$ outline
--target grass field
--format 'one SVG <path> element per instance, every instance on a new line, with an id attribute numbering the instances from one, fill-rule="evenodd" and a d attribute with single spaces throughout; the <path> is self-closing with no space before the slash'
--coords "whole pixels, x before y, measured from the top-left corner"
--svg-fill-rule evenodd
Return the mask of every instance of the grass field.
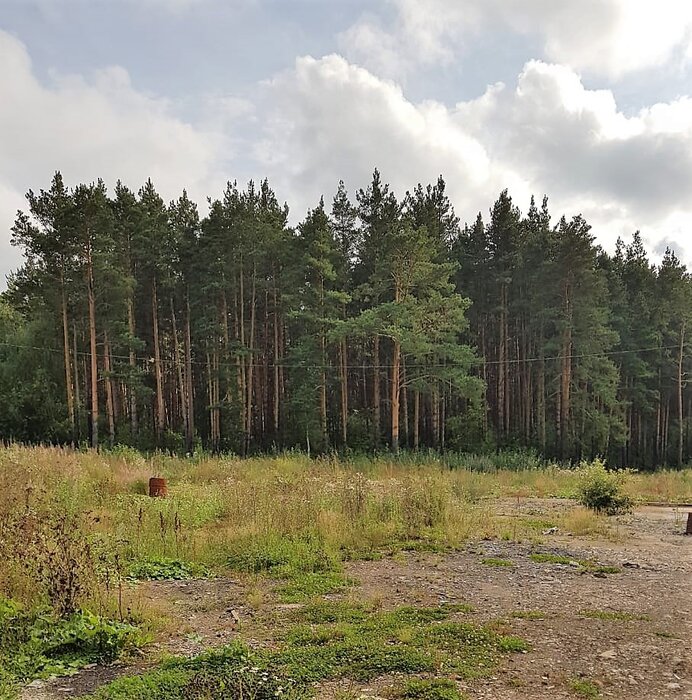
<path id="1" fill-rule="evenodd" d="M 318 605 L 323 596 L 347 592 L 353 583 L 344 571 L 345 561 L 396 556 L 399 551 L 451 551 L 475 539 L 538 541 L 547 527 L 559 527 L 579 535 L 609 536 L 608 519 L 576 505 L 552 520 L 512 514 L 512 504 L 530 498 L 573 498 L 582 472 L 550 466 L 538 468 L 534 457 L 455 457 L 453 462 L 421 456 L 313 460 L 296 454 L 247 459 L 201 457 L 187 460 L 158 455 L 148 459 L 127 449 L 98 454 L 47 448 L 8 447 L 0 451 L 0 695 L 11 697 L 19 685 L 32 679 L 70 672 L 83 665 L 125 654 L 166 633 L 166 621 L 140 597 L 136 580 L 182 579 L 228 575 L 276 581 L 276 594 L 280 603 Z M 309 696 L 312 681 L 357 673 L 359 658 L 380 658 L 382 672 L 400 667 L 413 674 L 443 667 L 464 668 L 463 658 L 480 658 L 489 669 L 498 655 L 522 648 L 521 641 L 486 628 L 464 627 L 453 610 L 385 615 L 375 610 L 349 610 L 315 628 L 298 619 L 278 653 L 259 652 L 240 645 L 197 662 L 172 662 L 152 682 L 168 691 L 143 689 L 128 679 L 102 697 L 227 697 L 199 669 L 237 669 L 262 668 L 270 680 L 247 697 L 274 697 L 281 683 L 296 697 Z M 690 471 L 628 474 L 622 488 L 633 501 L 682 502 L 692 501 L 692 477 Z M 427 683 L 417 677 L 395 689 L 400 697 L 457 698 L 445 680 Z M 170 493 L 167 499 L 150 499 L 145 493 L 150 476 L 167 477 Z M 307 658 L 322 660 L 312 676 L 295 679 Z M 388 645 L 395 636 L 402 645 L 392 658 Z M 487 559 L 488 567 L 511 567 L 511 562 Z M 201 688 L 180 690 L 193 680 Z"/>

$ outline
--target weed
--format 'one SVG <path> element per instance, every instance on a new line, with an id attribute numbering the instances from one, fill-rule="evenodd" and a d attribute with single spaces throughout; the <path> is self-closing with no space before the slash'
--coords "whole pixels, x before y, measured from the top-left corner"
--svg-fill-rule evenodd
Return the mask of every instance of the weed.
<path id="1" fill-rule="evenodd" d="M 536 563 L 544 563 L 565 565 L 569 565 L 574 561 L 572 558 L 562 555 L 558 555 L 546 553 L 534 553 L 530 555 L 530 559 Z"/>
<path id="2" fill-rule="evenodd" d="M 578 613 L 583 617 L 592 619 L 596 619 L 608 621 L 648 621 L 651 619 L 647 616 L 620 611 L 594 610 L 583 610 Z"/>
<path id="3" fill-rule="evenodd" d="M 498 558 L 486 558 L 482 559 L 481 563 L 487 566 L 500 568 L 505 567 L 513 567 L 514 563 L 509 560 Z"/>
<path id="4" fill-rule="evenodd" d="M 93 614 L 81 611 L 64 618 L 56 618 L 53 612 L 29 612 L 8 601 L 2 601 L 0 608 L 0 666 L 8 677 L 21 681 L 47 677 L 53 675 L 68 675 L 90 663 L 113 660 L 126 650 L 141 646 L 147 641 L 138 629 L 127 623 L 107 620 Z"/>
<path id="5" fill-rule="evenodd" d="M 203 578 L 209 575 L 209 570 L 198 564 L 189 563 L 174 559 L 151 557 L 135 561 L 128 569 L 128 578 L 135 580 L 185 580 L 197 578 Z"/>
<path id="6" fill-rule="evenodd" d="M 573 678 L 568 681 L 568 685 L 574 694 L 584 698 L 597 698 L 601 696 L 600 688 L 593 682 L 587 679 L 581 678 Z"/>
<path id="7" fill-rule="evenodd" d="M 458 689 L 454 681 L 447 679 L 409 679 L 394 688 L 392 692 L 392 697 L 408 700 L 463 700 L 463 696 Z"/>
<path id="8" fill-rule="evenodd" d="M 520 610 L 510 613 L 511 617 L 518 619 L 531 620 L 544 620 L 548 616 L 545 612 L 538 610 Z"/>

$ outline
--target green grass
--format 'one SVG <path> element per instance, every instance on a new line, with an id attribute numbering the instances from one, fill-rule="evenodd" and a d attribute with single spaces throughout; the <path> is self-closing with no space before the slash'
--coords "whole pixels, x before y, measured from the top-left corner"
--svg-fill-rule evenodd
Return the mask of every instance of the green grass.
<path id="1" fill-rule="evenodd" d="M 536 563 L 567 565 L 578 565 L 579 570 L 585 571 L 595 574 L 616 574 L 621 573 L 621 569 L 618 567 L 598 564 L 592 560 L 576 559 L 563 555 L 559 555 L 547 553 L 534 553 L 530 555 L 530 559 Z"/>
<path id="2" fill-rule="evenodd" d="M 546 563 L 553 564 L 568 565 L 575 560 L 567 556 L 543 553 L 534 553 L 529 556 L 531 560 L 536 563 Z"/>
<path id="3" fill-rule="evenodd" d="M 602 695 L 598 686 L 590 680 L 581 678 L 573 678 L 568 681 L 568 686 L 573 693 L 578 696 L 584 698 L 597 698 Z"/>
<path id="4" fill-rule="evenodd" d="M 650 621 L 650 617 L 643 615 L 639 615 L 622 611 L 594 610 L 583 610 L 579 612 L 580 616 L 591 619 L 596 619 L 608 621 Z"/>
<path id="5" fill-rule="evenodd" d="M 456 684 L 451 679 L 416 679 L 407 680 L 394 687 L 392 693 L 392 697 L 407 700 L 463 700 L 464 696 L 459 690 Z"/>
<path id="6" fill-rule="evenodd" d="M 500 568 L 505 567 L 513 567 L 514 563 L 510 560 L 498 558 L 485 558 L 481 560 L 481 563 L 487 566 Z"/>
<path id="7" fill-rule="evenodd" d="M 545 612 L 538 610 L 519 610 L 513 611 L 510 615 L 512 618 L 528 620 L 545 620 L 548 616 Z"/>
<path id="8" fill-rule="evenodd" d="M 515 637 L 502 635 L 487 627 L 458 621 L 454 618 L 469 609 L 462 604 L 427 608 L 403 607 L 388 611 L 376 610 L 371 605 L 341 601 L 320 601 L 291 612 L 291 618 L 301 623 L 286 630 L 273 650 L 252 650 L 237 642 L 221 652 L 208 653 L 194 660 L 178 660 L 136 678 L 121 679 L 98 691 L 94 697 L 100 700 L 188 700 L 192 698 L 220 700 L 230 697 L 270 698 L 265 694 L 283 687 L 282 697 L 302 698 L 310 695 L 314 683 L 341 678 L 361 683 L 392 674 L 452 674 L 468 680 L 490 674 L 504 655 L 528 650 L 526 643 Z M 440 679 L 407 679 L 398 687 L 399 697 L 450 700 L 460 698 L 448 680 Z M 240 687 L 238 678 L 244 679 L 249 673 L 248 684 L 256 675 L 267 680 L 260 687 Z"/>

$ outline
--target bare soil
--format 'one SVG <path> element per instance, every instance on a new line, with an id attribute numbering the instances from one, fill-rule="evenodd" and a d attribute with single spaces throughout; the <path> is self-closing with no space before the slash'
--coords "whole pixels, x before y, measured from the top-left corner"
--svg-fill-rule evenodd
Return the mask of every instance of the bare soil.
<path id="1" fill-rule="evenodd" d="M 541 535 L 540 542 L 483 541 L 471 544 L 464 550 L 450 555 L 406 553 L 393 558 L 348 564 L 348 574 L 361 582 L 348 596 L 377 601 L 386 609 L 402 605 L 435 605 L 443 602 L 471 604 L 470 620 L 494 623 L 530 642 L 530 652 L 505 657 L 492 677 L 459 685 L 469 698 L 489 700 L 538 700 L 580 697 L 569 687 L 573 679 L 587 679 L 598 686 L 603 697 L 624 700 L 665 700 L 669 698 L 692 698 L 692 537 L 683 536 L 687 512 L 665 507 L 644 507 L 630 515 L 611 519 L 613 536 L 609 539 L 578 538 L 562 532 Z M 291 606 L 277 604 L 270 589 L 254 582 L 220 579 L 209 581 L 142 583 L 141 594 L 162 608 L 172 622 L 169 636 L 148 649 L 148 657 L 133 664 L 86 669 L 75 677 L 34 684 L 23 691 L 22 700 L 51 700 L 82 695 L 125 673 L 139 673 L 152 665 L 159 651 L 191 656 L 239 637 L 253 645 L 271 645 L 274 630 Z M 498 504 L 509 515 L 534 515 L 545 518 L 573 505 L 567 501 L 528 500 Z M 334 683 L 318 688 L 318 698 L 333 698 L 338 690 L 356 691 L 355 697 L 377 697 L 392 679 L 382 679 L 365 687 Z M 589 560 L 620 569 L 620 573 L 586 572 L 576 561 Z M 571 564 L 537 563 L 530 557 L 537 552 L 569 557 Z M 588 611 L 626 613 L 629 619 L 607 619 L 587 616 Z M 483 559 L 509 559 L 513 566 L 489 566 Z"/>

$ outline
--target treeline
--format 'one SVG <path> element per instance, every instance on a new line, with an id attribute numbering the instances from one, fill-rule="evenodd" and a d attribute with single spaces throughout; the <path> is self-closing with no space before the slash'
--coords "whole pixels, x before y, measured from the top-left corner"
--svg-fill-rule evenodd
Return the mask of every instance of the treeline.
<path id="1" fill-rule="evenodd" d="M 11 239 L 27 257 L 0 300 L 0 438 L 34 442 L 128 444 L 146 449 L 233 451 L 240 454 L 295 447 L 312 451 L 423 448 L 483 451 L 504 448 L 532 448 L 548 457 L 569 460 L 605 455 L 612 463 L 639 466 L 685 463 L 690 453 L 687 327 L 692 311 L 692 286 L 685 268 L 669 250 L 659 266 L 650 265 L 638 233 L 611 256 L 597 246 L 583 217 L 551 219 L 546 198 L 523 215 L 505 190 L 487 215 L 461 228 L 441 179 L 397 198 L 376 170 L 370 183 L 351 199 L 342 182 L 331 202 L 320 201 L 294 230 L 268 182 L 228 185 L 203 218 L 185 192 L 167 206 L 149 180 L 136 194 L 118 182 L 111 196 L 102 181 L 68 190 L 57 172 L 48 190 L 27 193 L 28 211 L 18 212 Z"/>

